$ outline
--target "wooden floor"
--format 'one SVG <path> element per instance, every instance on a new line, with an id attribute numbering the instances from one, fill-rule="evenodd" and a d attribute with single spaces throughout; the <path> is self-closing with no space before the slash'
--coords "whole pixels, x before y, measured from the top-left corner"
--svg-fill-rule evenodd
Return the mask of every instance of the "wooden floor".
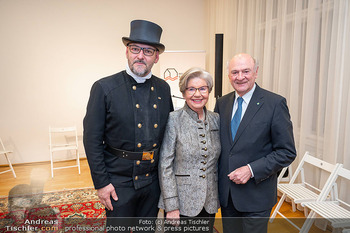
<path id="1" fill-rule="evenodd" d="M 48 192 L 49 191 L 56 191 L 68 189 L 72 189 L 89 187 L 93 187 L 93 183 L 91 178 L 88 164 L 86 159 L 81 159 L 81 173 L 79 176 L 77 167 L 57 170 L 54 171 L 54 178 L 51 178 L 50 163 L 46 162 L 20 165 L 13 165 L 17 176 L 16 180 L 13 176 L 11 172 L 0 174 L 0 196 L 7 196 L 10 190 L 15 186 L 19 184 L 28 184 L 40 191 Z M 295 233 L 299 232 L 283 219 L 279 217 L 269 224 L 269 233 Z M 284 203 L 280 210 L 285 216 L 295 218 L 298 226 L 302 226 L 304 219 L 304 214 L 300 211 L 293 212 L 290 203 Z M 73 165 L 75 161 L 69 161 L 67 162 L 59 162 L 54 165 L 56 166 L 66 166 Z M 313 226 L 309 233 L 324 232 L 331 232 L 329 231 L 322 231 L 314 226 Z M 222 233 L 222 228 L 220 222 L 216 221 L 215 225 L 219 232 Z M 0 172 L 9 169 L 6 167 L 0 167 Z M 216 216 L 220 218 L 220 211 Z"/>
<path id="2" fill-rule="evenodd" d="M 89 167 L 86 159 L 81 159 L 81 174 L 79 175 L 77 167 L 71 168 L 54 170 L 54 178 L 51 178 L 50 162 L 37 163 L 20 165 L 14 165 L 14 169 L 17 176 L 16 180 L 13 176 L 11 171 L 0 175 L 0 196 L 7 196 L 11 188 L 19 184 L 29 184 L 33 187 L 41 188 L 44 192 L 51 191 L 55 191 L 67 189 L 71 189 L 89 187 L 93 187 L 93 183 L 91 178 L 90 173 Z M 75 161 L 70 161 L 66 162 L 59 162 L 55 163 L 54 167 L 59 166 L 65 166 L 74 165 Z M 0 172 L 3 170 L 9 169 L 5 167 L 0 167 Z"/>

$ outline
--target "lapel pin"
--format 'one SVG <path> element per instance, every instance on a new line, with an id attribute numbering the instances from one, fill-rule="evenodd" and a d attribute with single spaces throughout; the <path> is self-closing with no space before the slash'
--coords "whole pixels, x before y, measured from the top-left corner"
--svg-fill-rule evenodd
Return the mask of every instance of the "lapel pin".
<path id="1" fill-rule="evenodd" d="M 257 104 L 258 105 L 260 105 L 259 101 Z"/>

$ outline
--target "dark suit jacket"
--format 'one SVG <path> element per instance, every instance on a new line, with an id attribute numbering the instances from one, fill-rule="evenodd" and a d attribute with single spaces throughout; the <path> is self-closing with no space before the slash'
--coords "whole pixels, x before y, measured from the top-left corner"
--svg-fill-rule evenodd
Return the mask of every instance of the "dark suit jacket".
<path id="1" fill-rule="evenodd" d="M 229 193 L 236 209 L 241 212 L 258 212 L 270 209 L 274 206 L 277 200 L 277 172 L 291 163 L 296 158 L 296 152 L 294 142 L 292 124 L 285 98 L 263 89 L 257 85 L 249 104 L 240 124 L 234 141 L 232 140 L 230 123 L 232 114 L 233 104 L 235 97 L 235 92 L 232 92 L 218 99 L 214 110 L 220 114 L 220 132 L 222 149 L 219 161 L 219 196 L 221 205 L 226 207 L 228 203 Z M 227 175 L 236 169 L 249 163 L 255 176 L 245 184 L 236 184 L 230 180 Z"/>

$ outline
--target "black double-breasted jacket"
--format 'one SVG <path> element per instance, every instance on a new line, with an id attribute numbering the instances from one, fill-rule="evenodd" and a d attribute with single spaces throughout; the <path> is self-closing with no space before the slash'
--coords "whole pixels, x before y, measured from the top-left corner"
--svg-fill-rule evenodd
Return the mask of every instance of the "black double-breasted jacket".
<path id="1" fill-rule="evenodd" d="M 95 188 L 99 189 L 111 183 L 116 187 L 130 187 L 134 186 L 136 190 L 149 184 L 154 180 L 158 179 L 157 173 L 158 155 L 155 155 L 153 159 L 149 160 L 130 160 L 118 157 L 106 151 L 107 145 L 114 148 L 122 150 L 137 152 L 157 150 L 162 141 L 169 112 L 173 110 L 169 86 L 165 81 L 153 76 L 144 83 L 138 83 L 124 71 L 123 71 L 108 77 L 103 78 L 95 82 L 92 87 L 85 117 L 83 122 L 84 128 L 84 133 L 83 138 L 85 150 Z"/>

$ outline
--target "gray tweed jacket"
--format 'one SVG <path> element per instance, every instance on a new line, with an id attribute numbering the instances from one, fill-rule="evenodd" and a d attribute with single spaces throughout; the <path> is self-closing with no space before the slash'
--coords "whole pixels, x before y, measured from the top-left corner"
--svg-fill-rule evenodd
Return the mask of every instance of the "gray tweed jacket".
<path id="1" fill-rule="evenodd" d="M 219 207 L 218 195 L 217 172 L 217 163 L 221 150 L 219 130 L 219 114 L 205 110 L 205 121 L 199 120 L 196 113 L 185 104 L 183 108 L 170 113 L 165 133 L 160 152 L 159 172 L 159 176 L 161 191 L 161 195 L 158 207 L 163 209 L 167 212 L 174 210 L 179 209 L 181 215 L 190 216 L 195 216 L 199 214 L 204 207 L 207 212 L 212 214 L 217 212 Z"/>

